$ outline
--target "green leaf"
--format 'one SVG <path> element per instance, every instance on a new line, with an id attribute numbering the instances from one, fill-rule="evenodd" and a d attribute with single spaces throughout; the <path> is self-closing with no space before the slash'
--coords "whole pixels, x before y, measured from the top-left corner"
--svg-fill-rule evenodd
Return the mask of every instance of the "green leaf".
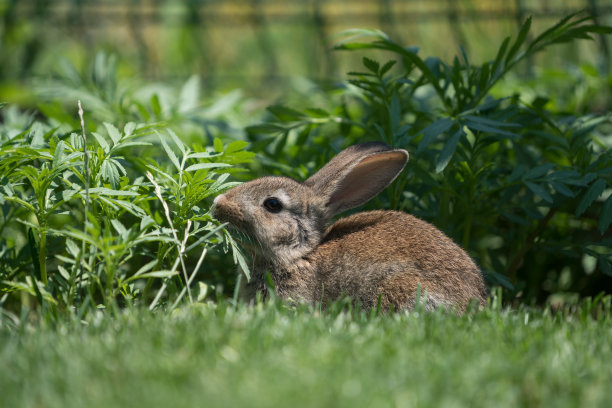
<path id="1" fill-rule="evenodd" d="M 168 278 L 174 276 L 179 275 L 179 271 L 165 270 L 160 270 L 158 271 L 146 272 L 136 276 L 136 275 L 126 279 L 124 282 L 127 283 L 134 280 L 138 279 L 153 278 Z"/>
<path id="2" fill-rule="evenodd" d="M 66 202 L 67 202 L 75 196 L 79 191 L 74 189 L 67 189 L 62 191 L 62 200 Z"/>
<path id="3" fill-rule="evenodd" d="M 215 138 L 213 142 L 213 145 L 216 152 L 221 153 L 224 151 L 224 147 L 222 142 L 221 139 L 217 138 Z"/>
<path id="4" fill-rule="evenodd" d="M 340 47 L 346 44 L 347 42 L 356 40 L 357 39 L 365 37 L 373 37 L 380 40 L 389 40 L 389 37 L 383 32 L 379 30 L 375 29 L 370 29 L 354 28 L 345 30 L 337 34 L 336 37 L 349 37 L 334 45 L 334 49 Z"/>
<path id="5" fill-rule="evenodd" d="M 287 122 L 295 121 L 303 119 L 305 116 L 304 114 L 296 110 L 280 105 L 268 106 L 267 110 L 279 119 L 280 121 Z"/>
<path id="6" fill-rule="evenodd" d="M 231 164 L 223 163 L 198 163 L 187 167 L 185 170 L 187 172 L 205 169 L 221 168 L 225 168 L 233 166 Z"/>
<path id="7" fill-rule="evenodd" d="M 205 283 L 199 280 L 198 285 L 198 293 L 196 299 L 197 302 L 202 302 L 206 297 L 208 293 L 208 288 L 209 286 Z"/>
<path id="8" fill-rule="evenodd" d="M 60 140 L 56 146 L 54 153 L 52 164 L 52 168 L 57 168 L 61 163 L 64 156 L 63 153 L 66 145 L 64 141 Z"/>
<path id="9" fill-rule="evenodd" d="M 611 276 L 612 278 L 612 268 L 609 261 L 606 256 L 602 254 L 598 258 L 599 267 L 604 275 Z"/>
<path id="10" fill-rule="evenodd" d="M 239 267 L 249 281 L 250 279 L 250 270 L 246 261 L 245 257 L 240 249 L 232 239 L 231 241 L 231 245 L 233 252 L 234 262 L 239 265 Z"/>
<path id="11" fill-rule="evenodd" d="M 186 156 L 190 159 L 209 159 L 221 156 L 222 154 L 223 153 L 211 152 L 198 152 L 196 153 L 191 153 Z"/>
<path id="12" fill-rule="evenodd" d="M 119 220 L 115 219 L 111 219 L 111 224 L 119 235 L 123 235 L 127 233 L 128 231 L 125 227 Z"/>
<path id="13" fill-rule="evenodd" d="M 576 179 L 580 177 L 580 173 L 578 171 L 574 170 L 562 170 L 551 173 L 549 176 L 549 178 L 560 180 L 567 184 L 568 180 L 569 179 Z"/>
<path id="14" fill-rule="evenodd" d="M 380 67 L 380 64 L 377 62 L 369 58 L 363 56 L 362 60 L 363 64 L 367 69 L 377 75 Z"/>
<path id="15" fill-rule="evenodd" d="M 394 60 L 390 60 L 380 69 L 380 73 L 379 74 L 381 77 L 385 75 L 396 63 L 396 61 Z"/>
<path id="16" fill-rule="evenodd" d="M 601 234 L 604 234 L 612 222 L 612 193 L 606 200 L 602 208 L 602 211 L 600 216 L 598 228 Z"/>
<path id="17" fill-rule="evenodd" d="M 110 146 L 109 144 L 103 136 L 95 132 L 92 132 L 92 134 L 104 152 L 104 153 L 108 154 L 110 151 Z"/>
<path id="18" fill-rule="evenodd" d="M 554 163 L 549 163 L 541 165 L 540 165 L 533 168 L 528 171 L 523 175 L 522 179 L 525 180 L 530 180 L 538 178 L 543 176 L 547 174 L 550 170 L 556 166 Z"/>
<path id="19" fill-rule="evenodd" d="M 550 181 L 550 185 L 558 192 L 563 195 L 569 197 L 575 197 L 576 193 L 570 189 L 564 184 L 560 182 L 554 181 Z"/>
<path id="20" fill-rule="evenodd" d="M 139 142 L 135 141 L 133 142 L 121 142 L 117 145 L 114 147 L 117 149 L 124 149 L 129 147 L 140 146 L 149 146 L 153 145 L 152 143 L 148 142 Z"/>
<path id="21" fill-rule="evenodd" d="M 103 180 L 109 182 L 113 188 L 118 188 L 120 180 L 119 174 L 117 170 L 110 161 L 107 160 L 102 163 L 101 172 Z"/>
<path id="22" fill-rule="evenodd" d="M 245 149 L 250 143 L 246 141 L 237 140 L 237 141 L 230 142 L 229 144 L 225 146 L 225 152 L 226 154 L 230 154 Z"/>
<path id="23" fill-rule="evenodd" d="M 249 133 L 265 133 L 263 134 L 284 132 L 286 129 L 282 126 L 277 124 L 271 123 L 264 123 L 266 124 L 261 124 L 249 126 L 245 129 Z"/>
<path id="24" fill-rule="evenodd" d="M 180 93 L 178 103 L 178 111 L 183 114 L 193 110 L 198 107 L 199 102 L 200 90 L 200 78 L 196 75 L 192 75 L 186 82 L 183 86 Z"/>
<path id="25" fill-rule="evenodd" d="M 109 136 L 113 142 L 113 146 L 117 144 L 121 138 L 121 134 L 119 130 L 113 125 L 109 123 L 105 122 L 104 121 L 104 125 L 106 128 L 107 132 Z"/>
<path id="26" fill-rule="evenodd" d="M 326 111 L 322 109 L 318 108 L 309 108 L 305 110 L 305 113 L 309 116 L 313 118 L 326 118 L 330 116 L 330 114 Z"/>
<path id="27" fill-rule="evenodd" d="M 344 44 L 334 47 L 337 49 L 377 49 L 395 52 L 403 57 L 419 69 L 424 77 L 434 88 L 440 99 L 448 109 L 450 103 L 445 96 L 445 92 L 440 85 L 438 76 L 433 73 L 426 62 L 419 57 L 416 49 L 406 48 L 394 43 L 384 34 L 385 38 L 370 44 L 353 43 L 351 44 Z"/>
<path id="28" fill-rule="evenodd" d="M 481 122 L 467 121 L 466 125 L 470 130 L 474 131 L 478 131 L 497 135 L 506 136 L 512 139 L 518 138 L 518 135 L 492 126 L 487 125 Z"/>
<path id="29" fill-rule="evenodd" d="M 423 131 L 424 136 L 419 143 L 417 150 L 417 154 L 423 152 L 435 139 L 439 135 L 447 131 L 455 123 L 449 118 L 445 117 L 438 120 L 427 126 Z"/>
<path id="30" fill-rule="evenodd" d="M 523 163 L 519 164 L 513 168 L 512 172 L 509 176 L 507 180 L 508 183 L 512 183 L 521 179 L 523 174 L 527 171 L 527 166 Z"/>
<path id="31" fill-rule="evenodd" d="M 576 216 L 582 215 L 591 204 L 602 194 L 606 187 L 606 181 L 600 178 L 595 181 L 587 190 L 581 200 L 576 210 Z"/>
<path id="32" fill-rule="evenodd" d="M 462 136 L 464 130 L 460 129 L 451 136 L 451 137 L 446 143 L 441 152 L 438 158 L 436 165 L 436 172 L 439 173 L 443 171 L 446 167 L 454 154 L 461 136 Z"/>
<path id="33" fill-rule="evenodd" d="M 157 261 L 159 260 L 155 259 L 151 261 L 142 266 L 133 276 L 134 277 L 138 276 L 144 273 L 149 271 L 154 268 L 154 266 L 159 262 Z"/>
<path id="34" fill-rule="evenodd" d="M 401 117 L 401 104 L 397 92 L 394 92 L 392 97 L 391 102 L 389 109 L 389 118 L 392 132 L 396 130 L 399 126 L 400 121 Z"/>
<path id="35" fill-rule="evenodd" d="M 526 20 L 524 24 L 523 24 L 515 42 L 508 52 L 506 59 L 506 64 L 510 63 L 513 58 L 524 43 L 527 36 L 530 30 L 531 26 L 532 19 L 530 15 Z"/>
<path id="36" fill-rule="evenodd" d="M 503 68 L 501 64 L 504 59 L 504 56 L 508 46 L 511 39 L 510 37 L 506 37 L 502 43 L 499 49 L 495 59 L 491 66 L 490 71 L 490 75 L 492 76 L 492 80 L 496 79 L 495 77 L 501 73 L 501 69 Z"/>
<path id="37" fill-rule="evenodd" d="M 492 119 L 480 116 L 470 115 L 464 115 L 463 117 L 468 121 L 465 123 L 474 123 L 483 125 L 488 126 L 499 127 L 516 128 L 520 128 L 521 125 L 514 123 L 510 123 Z"/>
<path id="38" fill-rule="evenodd" d="M 104 196 L 137 196 L 140 194 L 132 191 L 116 190 L 111 189 L 104 187 L 97 187 L 93 188 L 90 188 L 89 191 L 90 194 L 96 194 Z M 80 192 L 84 195 L 84 190 Z"/>
<path id="39" fill-rule="evenodd" d="M 44 133 L 41 123 L 35 122 L 31 127 L 29 136 L 31 139 L 30 143 L 30 147 L 34 149 L 38 149 L 44 147 L 45 144 Z"/>
<path id="40" fill-rule="evenodd" d="M 144 214 L 141 219 L 141 221 L 139 227 L 141 231 L 145 231 L 148 227 L 152 226 L 157 225 L 154 219 L 148 215 Z"/>
<path id="41" fill-rule="evenodd" d="M 159 97 L 157 93 L 151 97 L 151 101 L 150 101 L 153 112 L 156 116 L 156 117 L 161 118 L 162 116 L 162 108 L 161 106 Z"/>
<path id="42" fill-rule="evenodd" d="M 202 236 L 195 242 L 185 249 L 187 253 L 198 247 L 204 243 L 208 242 L 209 238 L 216 234 L 226 226 L 227 226 L 227 223 L 225 223 L 215 227 L 215 228 L 209 231 L 206 235 Z"/>
<path id="43" fill-rule="evenodd" d="M 168 128 L 167 131 L 170 136 L 183 155 L 185 155 L 186 151 L 186 147 L 182 141 L 176 134 L 172 129 Z"/>
<path id="44" fill-rule="evenodd" d="M 540 197 L 544 200 L 550 203 L 554 202 L 553 201 L 552 197 L 544 188 L 539 185 L 529 181 L 525 181 L 524 184 L 535 194 Z"/>
<path id="45" fill-rule="evenodd" d="M 577 15 L 581 13 L 580 11 L 567 15 L 554 25 L 543 32 L 537 37 L 532 41 L 528 48 L 531 49 L 548 37 L 551 36 L 570 20 Z"/>
<path id="46" fill-rule="evenodd" d="M 136 128 L 136 123 L 132 122 L 128 122 L 124 127 L 123 131 L 126 138 L 129 138 L 133 133 Z"/>
<path id="47" fill-rule="evenodd" d="M 528 133 L 539 137 L 546 140 L 564 149 L 569 149 L 570 145 L 566 138 L 547 132 L 543 131 L 532 130 Z"/>
<path id="48" fill-rule="evenodd" d="M 384 130 L 378 123 L 374 123 L 373 125 L 377 132 L 379 140 L 387 140 L 387 138 L 386 134 Z"/>
<path id="49" fill-rule="evenodd" d="M 478 91 L 484 90 L 486 89 L 490 74 L 490 63 L 483 63 L 480 69 L 479 75 L 480 73 L 480 75 L 478 83 Z"/>
<path id="50" fill-rule="evenodd" d="M 166 142 L 165 139 L 159 132 L 155 131 L 159 138 L 163 148 L 173 164 L 176 168 L 176 169 L 180 171 L 181 170 L 181 166 L 179 161 L 176 155 L 170 148 Z"/>

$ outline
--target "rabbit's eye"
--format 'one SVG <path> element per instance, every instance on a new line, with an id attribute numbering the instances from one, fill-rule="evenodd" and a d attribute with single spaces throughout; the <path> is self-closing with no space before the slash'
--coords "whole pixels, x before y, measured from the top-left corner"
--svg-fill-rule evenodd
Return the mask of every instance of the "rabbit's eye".
<path id="1" fill-rule="evenodd" d="M 277 213 L 281 211 L 283 207 L 279 199 L 278 199 L 274 197 L 271 197 L 266 199 L 263 203 L 264 208 L 270 212 L 275 213 Z"/>

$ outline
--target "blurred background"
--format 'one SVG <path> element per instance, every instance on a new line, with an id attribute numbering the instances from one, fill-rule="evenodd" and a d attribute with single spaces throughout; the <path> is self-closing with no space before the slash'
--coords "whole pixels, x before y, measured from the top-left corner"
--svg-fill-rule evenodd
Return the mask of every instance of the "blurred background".
<path id="1" fill-rule="evenodd" d="M 68 61 L 80 71 L 90 65 L 100 49 L 117 55 L 120 75 L 141 80 L 182 81 L 193 74 L 200 75 L 204 89 L 210 92 L 241 88 L 248 94 L 271 97 L 281 93 L 297 76 L 319 82 L 339 80 L 359 61 L 347 53 L 331 51 L 338 32 L 355 27 L 381 29 L 399 43 L 419 47 L 421 56 L 435 55 L 449 61 L 463 47 L 475 64 L 492 59 L 503 38 L 515 34 L 528 15 L 534 18 L 532 33 L 538 33 L 571 12 L 583 9 L 595 16 L 598 24 L 609 25 L 612 21 L 612 0 L 304 0 L 296 1 L 274 0 L 192 0 L 183 2 L 163 0 L 52 0 L 0 0 L 0 100 L 30 106 L 37 104 L 32 86 L 38 79 L 53 76 Z M 549 70 L 547 77 L 565 77 L 593 73 L 608 77 L 610 64 L 610 39 L 602 36 L 591 42 L 575 42 L 546 53 L 545 58 L 525 64 L 519 72 L 523 75 L 533 75 L 531 67 L 536 64 L 539 70 Z"/>

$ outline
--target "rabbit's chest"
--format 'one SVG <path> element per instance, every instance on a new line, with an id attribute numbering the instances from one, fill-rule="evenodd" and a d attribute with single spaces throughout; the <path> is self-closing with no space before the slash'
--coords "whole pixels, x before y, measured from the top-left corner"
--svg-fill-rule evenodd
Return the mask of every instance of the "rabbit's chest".
<path id="1" fill-rule="evenodd" d="M 261 292 L 264 298 L 268 297 L 270 289 L 274 291 L 275 295 L 284 300 L 306 302 L 310 303 L 316 301 L 315 295 L 317 283 L 312 264 L 307 260 L 301 259 L 296 261 L 292 265 L 284 266 L 280 266 L 268 263 L 255 264 L 252 273 L 252 278 L 245 286 L 245 291 L 250 298 L 254 298 L 257 292 Z"/>

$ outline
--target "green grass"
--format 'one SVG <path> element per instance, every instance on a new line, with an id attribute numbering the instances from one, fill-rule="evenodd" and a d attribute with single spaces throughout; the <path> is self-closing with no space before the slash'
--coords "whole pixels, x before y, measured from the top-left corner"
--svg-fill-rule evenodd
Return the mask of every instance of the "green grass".
<path id="1" fill-rule="evenodd" d="M 440 407 L 513 407 L 522 406 L 581 407 L 612 406 L 610 387 L 612 383 L 612 318 L 609 296 L 606 302 L 586 303 L 571 310 L 552 312 L 548 310 L 502 310 L 492 307 L 471 316 L 458 316 L 439 313 L 419 313 L 373 316 L 354 312 L 298 310 L 275 304 L 234 307 L 224 303 L 194 306 L 171 314 L 153 313 L 142 310 L 125 310 L 117 316 L 92 315 L 85 324 L 77 321 L 52 324 L 42 322 L 10 328 L 5 323 L 0 330 L 0 386 L 2 407 L 89 407 L 274 406 L 353 407 L 357 406 Z"/>

